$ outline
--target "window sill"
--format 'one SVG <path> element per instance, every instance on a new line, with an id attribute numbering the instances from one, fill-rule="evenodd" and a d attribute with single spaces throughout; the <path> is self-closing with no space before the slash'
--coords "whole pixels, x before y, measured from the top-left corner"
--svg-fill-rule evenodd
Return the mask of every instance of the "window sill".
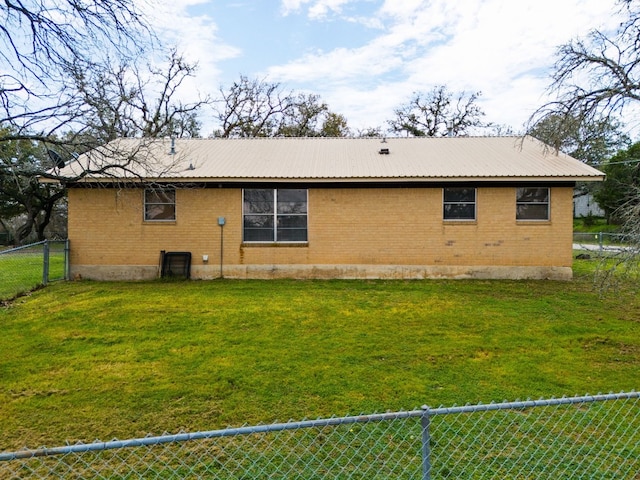
<path id="1" fill-rule="evenodd" d="M 304 248 L 309 246 L 309 242 L 243 242 L 240 247 L 259 248 L 283 248 L 281 247 L 290 248 Z"/>
<path id="2" fill-rule="evenodd" d="M 461 219 L 457 220 L 453 219 L 443 219 L 443 224 L 446 225 L 477 225 L 477 220 L 473 219 L 474 220 L 468 219 Z"/>
<path id="3" fill-rule="evenodd" d="M 531 219 L 533 220 L 516 220 L 516 225 L 551 225 L 552 222 L 549 220 L 537 220 Z"/>
<path id="4" fill-rule="evenodd" d="M 178 221 L 174 220 L 169 220 L 163 221 L 157 220 L 159 221 L 143 221 L 142 225 L 176 225 Z"/>

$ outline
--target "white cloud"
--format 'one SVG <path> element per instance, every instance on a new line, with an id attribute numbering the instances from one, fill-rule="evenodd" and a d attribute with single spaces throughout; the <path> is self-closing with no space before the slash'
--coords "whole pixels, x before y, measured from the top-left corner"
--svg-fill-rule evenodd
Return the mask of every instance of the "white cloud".
<path id="1" fill-rule="evenodd" d="M 153 4 L 144 4 L 141 8 L 147 20 L 151 24 L 158 35 L 163 45 L 177 48 L 178 52 L 190 63 L 197 64 L 196 76 L 185 79 L 179 89 L 180 100 L 188 103 L 195 102 L 215 93 L 222 81 L 223 72 L 219 65 L 222 61 L 238 57 L 242 53 L 240 49 L 227 43 L 218 36 L 218 27 L 212 18 L 205 14 L 194 15 L 189 12 L 189 8 L 208 4 L 208 0 L 155 0 Z M 208 135 L 214 128 L 210 110 L 202 111 L 200 119 L 203 123 L 202 135 Z"/>
<path id="2" fill-rule="evenodd" d="M 337 48 L 329 52 L 317 51 L 282 65 L 272 66 L 267 73 L 280 81 L 321 85 L 320 92 L 336 112 L 345 113 L 352 124 L 384 116 L 373 112 L 387 108 L 385 120 L 391 117 L 394 106 L 406 100 L 412 91 L 427 90 L 435 85 L 446 84 L 451 90 L 483 91 L 482 102 L 489 121 L 512 124 L 516 130 L 543 100 L 544 91 L 549 82 L 548 69 L 552 66 L 557 46 L 594 28 L 609 28 L 617 23 L 611 14 L 613 5 L 599 0 L 521 0 L 514 2 L 495 0 L 468 2 L 405 0 L 386 0 L 374 18 L 387 27 L 377 37 L 357 48 Z"/>
<path id="3" fill-rule="evenodd" d="M 163 44 L 177 47 L 179 52 L 183 53 L 189 61 L 198 63 L 201 69 L 208 78 L 218 77 L 220 71 L 217 65 L 220 61 L 236 57 L 241 53 L 240 49 L 226 43 L 217 36 L 218 29 L 213 19 L 206 15 L 191 15 L 188 11 L 189 7 L 208 3 L 209 0 L 157 0 L 152 4 L 148 4 L 143 8 L 143 12 L 149 21 L 160 34 Z"/>
<path id="4" fill-rule="evenodd" d="M 312 19 L 320 19 L 325 17 L 330 13 L 340 14 L 342 11 L 342 6 L 351 2 L 354 0 L 282 0 L 282 11 L 284 16 L 300 11 L 303 6 L 310 3 L 308 10 L 308 17 Z"/>
<path id="5" fill-rule="evenodd" d="M 306 3 L 311 0 L 282 0 L 282 7 L 281 7 L 283 15 L 288 15 L 297 12 L 301 8 L 302 4 Z"/>
<path id="6" fill-rule="evenodd" d="M 464 2 L 445 0 L 279 0 L 280 28 L 291 26 L 291 32 L 305 32 L 297 37 L 306 47 L 289 50 L 302 52 L 296 57 L 264 67 L 252 66 L 251 41 L 268 40 L 272 33 L 268 22 L 258 31 L 247 32 L 244 51 L 220 38 L 217 23 L 224 20 L 203 14 L 193 15 L 192 11 L 205 12 L 207 0 L 161 0 L 153 6 L 154 24 L 167 33 L 163 39 L 170 43 L 177 43 L 190 59 L 200 63 L 199 86 L 206 85 L 213 94 L 225 73 L 221 66 L 225 60 L 236 58 L 246 66 L 243 73 L 283 83 L 286 87 L 320 94 L 335 112 L 344 114 L 353 128 L 381 125 L 393 115 L 393 109 L 407 100 L 412 91 L 428 90 L 436 85 L 445 84 L 452 90 L 482 91 L 481 103 L 487 114 L 487 120 L 519 128 L 536 107 L 543 103 L 545 90 L 549 82 L 548 70 L 553 64 L 556 47 L 579 35 L 585 35 L 590 29 L 615 27 L 618 21 L 612 14 L 616 4 L 615 0 L 472 0 Z M 308 34 L 308 26 L 331 26 L 333 34 L 339 33 L 340 21 L 349 46 L 359 39 L 360 44 L 353 47 L 340 44 L 339 37 L 331 38 L 334 48 L 328 48 L 322 33 Z M 349 38 L 350 26 L 358 23 L 358 36 Z M 237 8 L 235 14 L 242 15 L 244 10 Z"/>

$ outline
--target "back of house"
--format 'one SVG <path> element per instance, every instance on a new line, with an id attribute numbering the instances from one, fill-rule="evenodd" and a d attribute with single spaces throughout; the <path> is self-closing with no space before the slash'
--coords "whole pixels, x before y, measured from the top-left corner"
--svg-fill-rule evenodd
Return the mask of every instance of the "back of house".
<path id="1" fill-rule="evenodd" d="M 75 160 L 58 173 L 67 178 L 71 275 L 75 278 L 110 279 L 146 279 L 158 277 L 163 271 L 163 260 L 176 257 L 191 278 L 452 278 L 571 279 L 573 192 L 576 181 L 602 181 L 604 174 L 529 137 L 450 137 L 446 138 L 280 138 L 246 139 L 120 139 Z"/>

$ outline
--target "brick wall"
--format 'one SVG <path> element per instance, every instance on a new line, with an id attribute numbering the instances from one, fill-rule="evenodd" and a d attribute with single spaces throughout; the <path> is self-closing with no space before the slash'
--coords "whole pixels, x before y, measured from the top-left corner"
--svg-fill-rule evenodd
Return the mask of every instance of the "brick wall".
<path id="1" fill-rule="evenodd" d="M 141 189 L 74 188 L 69 190 L 69 236 L 71 243 L 72 275 L 100 278 L 140 278 L 157 276 L 160 250 L 192 252 L 194 277 L 212 278 L 220 275 L 220 262 L 230 276 L 273 276 L 267 272 L 278 268 L 281 276 L 288 276 L 286 266 L 301 267 L 303 272 L 289 276 L 347 276 L 343 269 L 347 266 L 379 266 L 387 268 L 401 266 L 440 268 L 442 272 L 460 272 L 459 267 L 499 267 L 499 272 L 505 272 L 504 267 L 562 268 L 565 276 L 572 263 L 572 189 L 568 187 L 551 188 L 551 219 L 547 222 L 517 222 L 515 218 L 515 191 L 514 187 L 480 188 L 477 192 L 477 220 L 473 222 L 445 222 L 442 218 L 442 188 L 309 189 L 308 244 L 301 246 L 242 244 L 242 189 L 194 188 L 178 189 L 176 193 L 176 222 L 143 222 L 143 193 Z M 226 224 L 222 229 L 216 221 L 225 216 Z M 312 273 L 321 266 L 329 271 L 321 274 Z M 223 257 L 219 256 L 223 232 Z M 251 275 L 251 269 L 258 269 L 263 273 Z M 391 277 L 404 276 L 396 271 Z M 417 276 L 429 276 L 428 270 Z M 208 255 L 208 262 L 203 262 L 203 255 Z M 498 277 L 510 276 L 498 272 Z"/>

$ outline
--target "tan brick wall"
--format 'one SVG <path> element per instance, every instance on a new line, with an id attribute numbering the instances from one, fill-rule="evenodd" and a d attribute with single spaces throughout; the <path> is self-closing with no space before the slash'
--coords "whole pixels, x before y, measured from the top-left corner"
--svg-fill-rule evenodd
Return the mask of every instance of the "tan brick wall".
<path id="1" fill-rule="evenodd" d="M 263 267 L 288 265 L 319 266 L 336 265 L 421 266 L 443 267 L 570 267 L 572 260 L 572 189 L 568 187 L 551 188 L 551 220 L 547 222 L 515 222 L 515 188 L 477 188 L 477 222 L 442 222 L 442 188 L 335 189 L 309 189 L 308 246 L 242 245 L 242 210 L 240 189 L 178 189 L 176 193 L 177 221 L 167 223 L 143 221 L 143 192 L 139 189 L 69 189 L 69 232 L 72 270 L 91 277 L 91 271 L 101 272 L 98 277 L 122 278 L 124 266 L 135 266 L 147 276 L 157 275 L 160 251 L 192 251 L 194 276 L 212 278 L 219 275 L 221 229 L 216 222 L 219 216 L 225 216 L 223 265 L 228 272 L 243 271 L 253 266 Z M 208 262 L 203 262 L 203 255 L 208 255 Z"/>

